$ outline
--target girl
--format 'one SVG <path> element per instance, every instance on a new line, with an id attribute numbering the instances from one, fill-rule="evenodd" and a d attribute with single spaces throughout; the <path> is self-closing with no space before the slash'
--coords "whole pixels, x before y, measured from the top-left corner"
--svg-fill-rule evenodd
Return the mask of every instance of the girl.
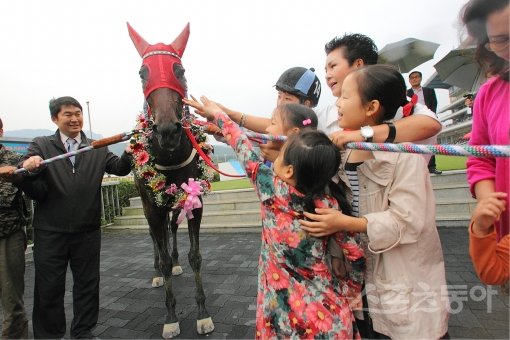
<path id="1" fill-rule="evenodd" d="M 442 250 L 435 223 L 435 202 L 426 163 L 423 157 L 415 154 L 395 153 L 375 151 L 347 150 L 339 175 L 341 179 L 359 199 L 359 217 L 352 217 L 332 209 L 316 209 L 316 214 L 304 213 L 311 221 L 301 221 L 303 229 L 315 236 L 321 236 L 338 231 L 356 231 L 366 233 L 367 265 L 365 285 L 370 316 L 365 322 L 372 321 L 374 330 L 384 336 L 394 338 L 439 338 L 447 333 L 448 319 L 448 303 Z M 373 126 L 393 118 L 402 105 L 406 104 L 402 110 L 412 110 L 412 104 L 407 102 L 405 82 L 402 76 L 395 68 L 385 65 L 372 65 L 355 71 L 347 76 L 342 87 L 342 95 L 337 102 L 339 110 L 339 124 L 342 128 L 358 130 L 367 125 Z"/>
<path id="2" fill-rule="evenodd" d="M 221 128 L 226 139 L 235 150 L 257 192 L 261 202 L 262 226 L 262 243 L 259 261 L 259 280 L 257 301 L 256 338 L 359 338 L 347 298 L 339 291 L 326 262 L 327 238 L 311 237 L 299 227 L 299 219 L 303 219 L 303 210 L 312 211 L 317 207 L 338 209 L 337 200 L 326 193 L 331 179 L 340 163 L 340 152 L 324 133 L 308 128 L 308 118 L 300 123 L 306 127 L 291 135 L 274 163 L 273 170 L 262 163 L 249 142 L 235 123 L 214 103 L 202 96 L 203 106 L 195 101 L 185 101 L 203 115 Z M 273 116 L 275 132 L 285 128 L 280 124 L 283 120 L 290 121 L 304 109 L 309 117 L 315 115 L 310 109 L 294 104 L 286 104 L 277 107 Z M 353 233 L 344 233 L 341 243 L 347 258 L 355 264 L 364 257 Z M 341 196 L 340 203 L 344 209 L 348 209 L 345 198 Z"/>
<path id="3" fill-rule="evenodd" d="M 269 135 L 278 136 L 288 136 L 299 131 L 303 128 L 307 127 L 308 128 L 316 129 L 318 124 L 318 120 L 316 115 L 313 110 L 303 105 L 292 103 L 278 105 L 277 107 L 273 112 L 271 117 L 270 124 L 266 129 L 266 131 Z M 268 141 L 264 146 L 266 149 L 277 150 L 281 149 L 281 142 Z M 267 161 L 272 162 L 276 159 L 277 153 L 275 153 L 274 157 L 264 157 Z"/>

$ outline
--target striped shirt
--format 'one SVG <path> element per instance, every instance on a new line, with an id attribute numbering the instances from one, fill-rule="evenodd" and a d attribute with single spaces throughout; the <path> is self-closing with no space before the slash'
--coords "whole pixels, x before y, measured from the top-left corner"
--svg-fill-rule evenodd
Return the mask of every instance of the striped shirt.
<path id="1" fill-rule="evenodd" d="M 359 217 L 359 183 L 358 178 L 357 167 L 364 162 L 352 163 L 345 163 L 345 172 L 347 176 L 348 181 L 349 181 L 352 193 L 352 199 L 351 203 L 352 211 L 352 216 Z"/>

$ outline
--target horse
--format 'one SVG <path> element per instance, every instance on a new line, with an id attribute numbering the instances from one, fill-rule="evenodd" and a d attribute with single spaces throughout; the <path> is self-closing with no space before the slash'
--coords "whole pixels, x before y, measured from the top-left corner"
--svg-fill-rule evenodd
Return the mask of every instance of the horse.
<path id="1" fill-rule="evenodd" d="M 188 230 L 190 241 L 188 259 L 194 274 L 196 289 L 196 302 L 198 307 L 197 330 L 198 334 L 206 334 L 214 331 L 214 325 L 205 305 L 205 297 L 200 270 L 202 259 L 199 248 L 199 233 L 203 210 L 201 194 L 209 189 L 210 173 L 197 152 L 185 130 L 190 129 L 199 140 L 206 141 L 192 123 L 192 118 L 182 100 L 186 95 L 187 86 L 181 59 L 189 37 L 189 23 L 171 44 L 158 43 L 154 45 L 148 43 L 127 23 L 129 35 L 143 61 L 139 73 L 145 98 L 144 111 L 138 116 L 137 127 L 139 131 L 131 141 L 135 167 L 135 185 L 140 195 L 145 216 L 149 224 L 150 233 L 154 246 L 154 264 L 157 275 L 163 275 L 163 284 L 165 289 L 167 314 L 162 334 L 163 338 L 173 338 L 180 334 L 179 322 L 175 312 L 176 299 L 172 289 L 172 273 L 177 274 L 183 273 L 178 261 L 177 240 L 178 224 L 186 217 L 188 221 Z M 173 239 L 172 253 L 169 252 L 169 228 Z M 155 279 L 153 286 L 160 285 Z"/>

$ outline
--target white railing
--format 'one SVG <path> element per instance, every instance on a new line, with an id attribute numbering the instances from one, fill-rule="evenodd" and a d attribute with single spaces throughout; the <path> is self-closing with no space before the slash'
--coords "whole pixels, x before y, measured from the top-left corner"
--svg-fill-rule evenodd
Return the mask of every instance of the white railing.
<path id="1" fill-rule="evenodd" d="M 115 217 L 121 215 L 121 209 L 119 201 L 119 195 L 118 191 L 119 181 L 103 181 L 101 189 L 101 226 L 109 225 L 113 223 Z"/>

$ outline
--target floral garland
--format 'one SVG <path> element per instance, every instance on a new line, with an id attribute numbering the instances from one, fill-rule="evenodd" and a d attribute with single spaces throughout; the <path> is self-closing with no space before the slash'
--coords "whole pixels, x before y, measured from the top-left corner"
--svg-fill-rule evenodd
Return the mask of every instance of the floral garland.
<path id="1" fill-rule="evenodd" d="M 133 135 L 130 141 L 131 147 L 133 151 L 133 159 L 135 175 L 145 180 L 147 186 L 151 191 L 157 206 L 162 207 L 172 207 L 172 209 L 182 209 L 188 197 L 188 193 L 185 189 L 186 183 L 179 187 L 174 183 L 167 184 L 167 178 L 155 168 L 155 161 L 151 151 L 152 129 L 154 122 L 146 111 L 141 113 L 137 117 L 137 123 L 135 129 L 141 131 Z M 209 194 L 211 187 L 210 183 L 214 177 L 212 170 L 205 162 L 202 158 L 199 158 L 198 165 L 201 174 L 196 178 L 191 180 L 199 183 L 201 194 Z M 208 153 L 211 149 L 210 145 L 206 143 L 206 134 L 201 126 L 195 124 L 193 116 L 186 114 L 183 119 L 183 123 L 190 127 L 192 133 L 204 152 Z"/>

